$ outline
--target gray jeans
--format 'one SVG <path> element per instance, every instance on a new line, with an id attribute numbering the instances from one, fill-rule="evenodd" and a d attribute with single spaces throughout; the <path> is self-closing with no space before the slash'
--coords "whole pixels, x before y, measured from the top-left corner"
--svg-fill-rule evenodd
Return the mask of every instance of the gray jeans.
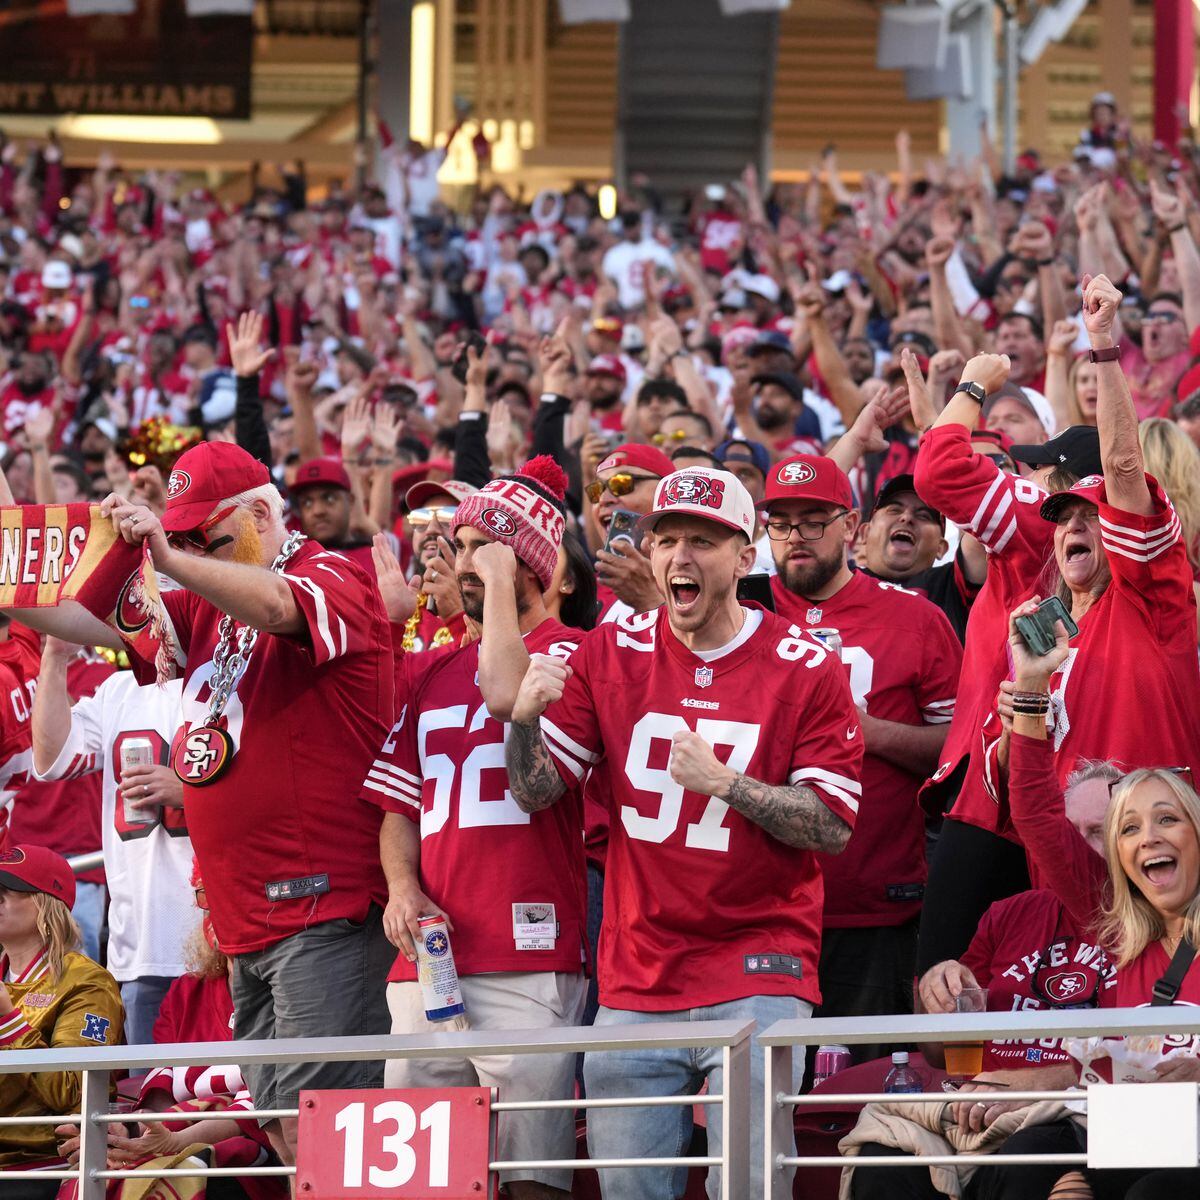
<path id="1" fill-rule="evenodd" d="M 363 924 L 337 919 L 320 923 L 258 951 L 233 957 L 230 983 L 235 1009 L 235 1040 L 308 1038 L 312 1037 L 386 1035 L 391 1027 L 386 998 L 386 978 L 396 953 L 383 932 L 381 910 L 373 904 Z M 383 1062 L 323 1062 L 243 1066 L 242 1072 L 257 1109 L 297 1107 L 300 1090 L 382 1087 Z"/>

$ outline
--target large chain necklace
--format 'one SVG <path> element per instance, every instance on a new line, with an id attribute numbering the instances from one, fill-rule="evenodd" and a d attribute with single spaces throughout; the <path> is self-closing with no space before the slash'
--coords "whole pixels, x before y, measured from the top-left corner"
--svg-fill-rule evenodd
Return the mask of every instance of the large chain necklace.
<path id="1" fill-rule="evenodd" d="M 256 628 L 244 626 L 238 632 L 233 617 L 225 613 L 218 626 L 218 641 L 212 656 L 214 669 L 210 684 L 211 694 L 205 723 L 186 734 L 173 755 L 173 769 L 183 782 L 196 786 L 203 786 L 215 782 L 229 766 L 234 754 L 232 739 L 220 722 L 229 700 L 246 670 L 260 633 Z M 279 575 L 307 538 L 298 530 L 288 536 L 269 569 Z"/>

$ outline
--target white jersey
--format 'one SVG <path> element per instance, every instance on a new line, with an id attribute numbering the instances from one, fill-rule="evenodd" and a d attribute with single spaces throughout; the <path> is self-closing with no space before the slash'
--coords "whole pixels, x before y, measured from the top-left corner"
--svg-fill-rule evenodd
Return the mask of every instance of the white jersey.
<path id="1" fill-rule="evenodd" d="M 82 699 L 71 709 L 71 726 L 61 754 L 45 773 L 33 773 L 38 780 L 62 780 L 102 771 L 102 844 L 110 901 L 107 969 L 121 983 L 145 976 L 176 977 L 184 972 L 183 944 L 198 922 L 191 884 L 193 852 L 182 809 L 165 809 L 165 817 L 147 825 L 128 821 L 117 788 L 122 743 L 135 736 L 150 739 L 159 764 L 167 765 L 171 741 L 181 722 L 182 680 L 140 687 L 130 671 L 120 671 L 106 679 L 91 697 Z"/>

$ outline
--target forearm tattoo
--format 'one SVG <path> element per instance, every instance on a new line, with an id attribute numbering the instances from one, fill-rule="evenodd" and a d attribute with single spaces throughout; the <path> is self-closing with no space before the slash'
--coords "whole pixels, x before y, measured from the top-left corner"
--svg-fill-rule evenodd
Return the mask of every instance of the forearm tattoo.
<path id="1" fill-rule="evenodd" d="M 529 723 L 512 722 L 509 726 L 505 744 L 505 761 L 511 792 L 519 807 L 526 812 L 535 812 L 548 808 L 558 800 L 566 788 L 542 736 L 539 721 Z"/>
<path id="2" fill-rule="evenodd" d="M 843 849 L 850 836 L 850 827 L 826 806 L 812 789 L 806 786 L 773 786 L 739 773 L 731 783 L 725 801 L 733 808 L 760 826 L 778 840 L 790 846 L 837 854 Z"/>

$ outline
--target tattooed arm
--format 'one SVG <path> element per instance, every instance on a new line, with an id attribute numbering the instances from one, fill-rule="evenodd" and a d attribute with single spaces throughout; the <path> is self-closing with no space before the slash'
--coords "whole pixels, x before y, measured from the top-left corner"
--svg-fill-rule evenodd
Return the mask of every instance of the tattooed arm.
<path id="1" fill-rule="evenodd" d="M 532 722 L 511 722 L 505 742 L 505 763 L 508 774 L 510 791 L 522 811 L 531 813 L 548 808 L 556 802 L 567 789 L 543 740 L 539 722 L 536 716 Z"/>
<path id="2" fill-rule="evenodd" d="M 801 785 L 770 785 L 734 771 L 716 758 L 711 746 L 695 732 L 687 731 L 674 734 L 669 768 L 673 779 L 687 789 L 717 797 L 786 845 L 836 854 L 843 850 L 850 837 L 851 827 L 828 808 L 811 788 Z"/>

